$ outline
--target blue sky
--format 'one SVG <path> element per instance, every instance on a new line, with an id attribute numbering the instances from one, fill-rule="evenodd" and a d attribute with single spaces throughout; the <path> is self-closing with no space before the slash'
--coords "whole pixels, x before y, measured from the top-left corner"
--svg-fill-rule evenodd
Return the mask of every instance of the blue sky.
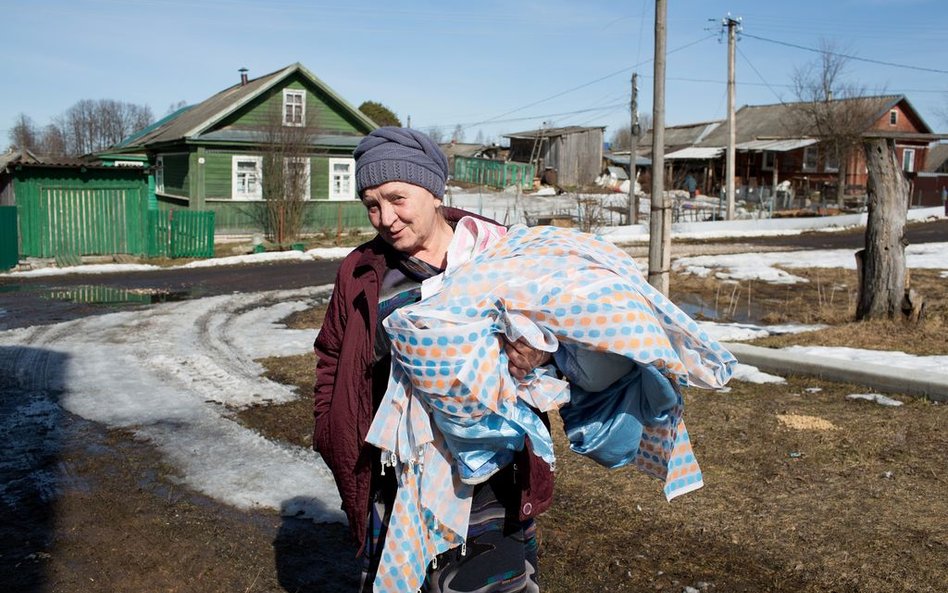
<path id="1" fill-rule="evenodd" d="M 21 111 L 42 126 L 81 99 L 114 99 L 149 105 L 158 118 L 176 101 L 198 102 L 239 80 L 238 67 L 248 67 L 251 78 L 299 61 L 355 106 L 365 100 L 381 101 L 417 128 L 440 127 L 446 134 L 461 123 L 467 140 L 536 128 L 545 120 L 557 125 L 605 125 L 609 133 L 629 119 L 630 73 L 639 71 L 639 109 L 651 110 L 654 0 L 470 0 L 466 2 L 429 1 L 179 0 L 0 0 L 4 23 L 0 49 L 6 58 L 0 99 L 0 146 L 6 146 L 8 131 Z M 666 120 L 671 125 L 726 117 L 726 43 L 722 42 L 720 22 L 727 14 L 742 18 L 744 32 L 737 52 L 737 105 L 770 103 L 794 99 L 790 85 L 793 70 L 819 55 L 790 45 L 818 48 L 822 39 L 833 40 L 840 51 L 862 59 L 900 64 L 894 67 L 850 59 L 847 78 L 869 90 L 905 94 L 935 131 L 948 131 L 948 3 L 943 0 L 828 0 L 768 1 L 668 0 Z"/>

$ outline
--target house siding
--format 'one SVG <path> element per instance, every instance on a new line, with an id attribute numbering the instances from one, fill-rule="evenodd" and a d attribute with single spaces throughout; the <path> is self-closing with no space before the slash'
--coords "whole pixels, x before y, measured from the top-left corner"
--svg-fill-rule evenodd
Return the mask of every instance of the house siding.
<path id="1" fill-rule="evenodd" d="M 913 133 L 921 131 L 921 124 L 908 114 L 900 103 L 888 110 L 884 113 L 874 125 L 873 129 L 882 131 L 905 132 Z M 889 124 L 890 111 L 896 111 L 898 114 L 896 125 Z"/>
<path id="2" fill-rule="evenodd" d="M 309 201 L 305 205 L 304 221 L 302 232 L 309 234 L 331 231 L 344 232 L 351 229 L 371 229 L 363 205 L 358 200 L 346 201 L 323 201 Z M 207 209 L 215 211 L 215 228 L 217 234 L 245 234 L 261 232 L 262 226 L 259 222 L 261 214 L 260 209 L 264 207 L 264 202 L 232 202 L 219 201 L 207 203 Z"/>
<path id="3" fill-rule="evenodd" d="M 316 157 L 311 160 L 310 182 L 311 184 L 311 200 L 328 200 L 329 196 L 329 159 L 325 157 Z"/>
<path id="4" fill-rule="evenodd" d="M 213 129 L 223 128 L 255 130 L 266 129 L 271 113 L 282 114 L 283 89 L 306 90 L 306 118 L 310 125 L 323 133 L 351 135 L 360 135 L 364 133 L 356 122 L 349 120 L 333 104 L 332 100 L 318 89 L 305 84 L 299 77 L 272 89 L 262 97 L 248 110 L 243 110 L 232 118 L 224 121 Z"/>
<path id="5" fill-rule="evenodd" d="M 209 200 L 232 199 L 232 156 L 239 153 L 216 151 L 207 151 L 205 158 L 205 198 Z"/>

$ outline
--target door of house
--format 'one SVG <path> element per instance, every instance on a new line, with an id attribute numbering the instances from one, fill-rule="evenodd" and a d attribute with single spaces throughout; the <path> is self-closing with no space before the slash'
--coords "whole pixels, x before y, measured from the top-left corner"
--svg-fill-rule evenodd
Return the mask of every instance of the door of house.
<path id="1" fill-rule="evenodd" d="M 19 245 L 17 227 L 17 211 L 15 206 L 0 206 L 0 271 L 11 269 L 17 265 L 19 257 Z"/>

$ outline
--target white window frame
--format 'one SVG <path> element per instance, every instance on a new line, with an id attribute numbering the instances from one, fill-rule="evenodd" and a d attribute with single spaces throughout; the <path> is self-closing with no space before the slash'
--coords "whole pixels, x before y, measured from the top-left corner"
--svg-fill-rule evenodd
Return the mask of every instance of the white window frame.
<path id="1" fill-rule="evenodd" d="M 232 200 L 262 200 L 262 167 L 263 157 L 252 155 L 232 155 Z M 238 162 L 251 162 L 255 163 L 256 177 L 256 186 L 254 192 L 244 192 L 240 191 Z"/>
<path id="2" fill-rule="evenodd" d="M 296 127 L 300 127 L 304 126 L 306 115 L 306 91 L 301 89 L 283 89 L 283 107 L 282 111 L 283 115 L 282 122 L 284 126 Z M 299 103 L 290 103 L 289 97 L 299 97 Z M 297 106 L 299 109 L 299 114 L 291 113 Z"/>
<path id="3" fill-rule="evenodd" d="M 903 171 L 910 173 L 915 172 L 915 160 L 916 152 L 914 148 L 904 148 L 902 155 L 902 167 Z"/>
<path id="4" fill-rule="evenodd" d="M 155 177 L 155 189 L 156 193 L 164 193 L 164 162 L 163 155 L 157 155 L 156 160 L 155 169 L 154 173 Z"/>
<path id="5" fill-rule="evenodd" d="M 889 126 L 893 126 L 897 125 L 898 121 L 898 114 L 899 116 L 898 110 L 892 109 L 889 113 Z"/>
<path id="6" fill-rule="evenodd" d="M 762 160 L 761 169 L 764 171 L 773 171 L 776 160 L 776 151 L 766 150 L 762 152 Z"/>
<path id="7" fill-rule="evenodd" d="M 352 200 L 357 198 L 355 190 L 355 160 L 352 158 L 329 158 L 329 183 L 328 194 L 330 200 Z M 348 166 L 348 191 L 336 191 L 336 183 L 335 165 L 344 164 Z"/>
<path id="8" fill-rule="evenodd" d="M 818 164 L 819 153 L 817 145 L 812 145 L 804 147 L 802 167 L 802 171 L 816 171 Z M 808 155 L 812 154 L 812 164 L 808 164 L 809 159 Z"/>
<path id="9" fill-rule="evenodd" d="M 305 180 L 303 200 L 311 200 L 311 159 L 308 157 L 286 157 L 284 160 L 284 172 L 285 172 L 289 164 L 293 162 L 301 163 L 304 165 L 306 181 Z"/>

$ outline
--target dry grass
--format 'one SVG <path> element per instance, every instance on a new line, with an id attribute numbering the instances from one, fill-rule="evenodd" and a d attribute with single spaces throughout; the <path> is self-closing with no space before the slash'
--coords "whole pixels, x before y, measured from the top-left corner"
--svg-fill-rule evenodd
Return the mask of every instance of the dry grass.
<path id="1" fill-rule="evenodd" d="M 555 506 L 540 519 L 542 579 L 548 593 L 596 591 L 682 591 L 687 586 L 709 591 L 838 592 L 881 593 L 893 591 L 937 592 L 948 582 L 948 511 L 944 470 L 948 465 L 948 406 L 897 395 L 906 404 L 896 409 L 844 398 L 866 388 L 791 376 L 786 385 L 758 385 L 734 382 L 729 392 L 686 391 L 686 418 L 706 484 L 704 488 L 667 504 L 658 483 L 629 468 L 609 471 L 569 451 L 558 418 L 554 418 L 554 436 L 558 459 Z M 790 287 L 748 282 L 723 286 L 720 281 L 681 276 L 673 279 L 673 300 L 685 295 L 721 318 L 734 317 L 739 309 L 772 323 L 826 323 L 832 326 L 822 331 L 757 341 L 764 345 L 814 344 L 900 350 L 922 354 L 946 354 L 945 327 L 948 297 L 938 273 L 915 271 L 912 285 L 928 299 L 927 315 L 918 326 L 891 322 L 852 323 L 855 273 L 838 270 L 793 271 L 812 282 Z M 303 446 L 310 445 L 312 356 L 264 360 L 270 378 L 296 386 L 304 397 L 295 403 L 245 410 L 240 419 L 267 435 Z M 321 311 L 296 314 L 293 327 L 318 327 Z M 287 431 L 286 425 L 306 427 Z"/>

